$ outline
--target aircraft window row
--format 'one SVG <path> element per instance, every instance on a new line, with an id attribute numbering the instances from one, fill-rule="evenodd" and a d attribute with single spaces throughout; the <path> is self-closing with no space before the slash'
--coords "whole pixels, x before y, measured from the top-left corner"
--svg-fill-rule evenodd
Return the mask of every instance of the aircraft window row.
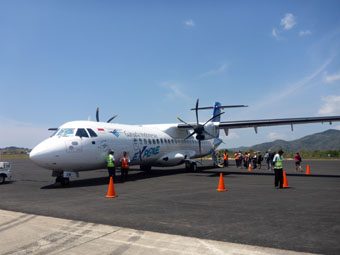
<path id="1" fill-rule="evenodd" d="M 134 138 L 134 142 L 135 144 L 139 143 L 141 145 L 145 145 L 150 144 L 148 145 L 165 144 L 197 144 L 198 142 L 197 140 L 191 139 L 183 140 L 185 139 L 162 139 L 164 138 L 156 139 L 143 139 L 139 138 L 137 141 L 137 138 Z M 203 144 L 209 143 L 206 141 L 202 141 Z"/>

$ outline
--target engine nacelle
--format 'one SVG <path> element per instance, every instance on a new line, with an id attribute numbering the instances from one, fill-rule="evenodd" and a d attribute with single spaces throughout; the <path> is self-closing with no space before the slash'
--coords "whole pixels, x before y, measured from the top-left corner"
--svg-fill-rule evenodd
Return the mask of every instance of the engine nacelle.
<path id="1" fill-rule="evenodd" d="M 204 130 L 207 132 L 204 132 L 204 136 L 205 136 L 204 140 L 206 140 L 213 139 L 217 137 L 219 133 L 219 129 L 213 124 L 215 123 L 208 123 L 208 124 L 204 126 Z M 214 136 L 211 136 L 212 134 Z M 207 134 L 208 132 L 209 134 Z M 210 133 L 211 135 L 209 135 Z"/>
<path id="2" fill-rule="evenodd" d="M 173 153 L 169 153 L 163 156 L 159 159 L 157 161 L 157 165 L 162 166 L 173 166 L 178 165 L 184 163 L 184 160 L 186 157 L 187 156 L 181 153 L 175 152 L 171 152 Z"/>

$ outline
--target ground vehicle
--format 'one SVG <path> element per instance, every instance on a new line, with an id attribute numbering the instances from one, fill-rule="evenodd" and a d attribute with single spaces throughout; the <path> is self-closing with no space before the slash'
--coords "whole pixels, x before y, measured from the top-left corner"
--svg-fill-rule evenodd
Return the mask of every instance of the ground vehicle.
<path id="1" fill-rule="evenodd" d="M 0 184 L 6 183 L 5 182 L 6 178 L 11 179 L 11 164 L 8 162 L 0 162 Z"/>

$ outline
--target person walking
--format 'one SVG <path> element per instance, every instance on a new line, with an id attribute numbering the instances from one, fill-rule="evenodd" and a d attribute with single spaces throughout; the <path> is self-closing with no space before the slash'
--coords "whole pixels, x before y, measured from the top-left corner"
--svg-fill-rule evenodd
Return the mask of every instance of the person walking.
<path id="1" fill-rule="evenodd" d="M 224 156 L 223 154 L 224 163 L 224 167 L 228 167 L 228 154 L 225 150 Z"/>
<path id="2" fill-rule="evenodd" d="M 302 172 L 303 172 L 301 165 L 302 158 L 301 157 L 299 154 L 299 152 L 297 152 L 295 156 L 295 163 L 296 167 L 296 171 L 297 173 L 299 169 L 301 173 Z"/>
<path id="3" fill-rule="evenodd" d="M 269 161 L 270 163 L 269 154 L 267 150 L 265 153 L 265 158 L 264 156 L 267 166 L 267 170 L 271 171 L 270 170 L 270 165 Z"/>
<path id="4" fill-rule="evenodd" d="M 274 165 L 275 177 L 275 183 L 274 181 L 275 188 L 283 188 L 283 152 L 284 151 L 280 150 L 279 151 L 274 157 L 273 161 Z"/>
<path id="5" fill-rule="evenodd" d="M 126 152 L 124 151 L 123 155 L 120 160 L 121 164 L 121 181 L 123 182 L 128 180 L 128 173 L 130 160 L 129 157 L 128 157 Z"/>
<path id="6" fill-rule="evenodd" d="M 109 153 L 106 158 L 107 164 L 107 166 L 109 177 L 112 177 L 114 182 L 115 182 L 115 162 L 114 153 L 113 151 L 109 151 Z"/>
<path id="7" fill-rule="evenodd" d="M 261 165 L 263 158 L 261 152 L 258 152 L 257 159 L 257 168 L 260 169 L 261 169 Z"/>
<path id="8" fill-rule="evenodd" d="M 236 151 L 234 154 L 235 163 L 237 168 L 239 167 L 239 155 Z"/>
<path id="9" fill-rule="evenodd" d="M 271 150 L 268 151 L 269 155 L 269 164 L 270 170 L 273 170 L 273 160 L 276 153 L 271 151 Z"/>

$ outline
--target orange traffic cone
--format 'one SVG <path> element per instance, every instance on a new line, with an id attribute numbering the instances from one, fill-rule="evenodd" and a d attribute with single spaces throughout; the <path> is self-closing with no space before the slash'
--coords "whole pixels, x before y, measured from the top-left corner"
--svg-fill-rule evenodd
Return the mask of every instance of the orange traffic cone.
<path id="1" fill-rule="evenodd" d="M 113 179 L 114 178 L 110 177 L 110 181 L 107 195 L 105 196 L 108 198 L 115 198 L 116 196 L 114 186 Z"/>
<path id="2" fill-rule="evenodd" d="M 283 188 L 290 188 L 290 185 L 289 187 L 287 179 L 286 175 L 286 171 L 283 171 Z"/>
<path id="3" fill-rule="evenodd" d="M 219 183 L 217 191 L 226 191 L 225 184 L 224 186 L 223 176 L 221 172 L 220 175 Z"/>
<path id="4" fill-rule="evenodd" d="M 249 163 L 248 171 L 251 172 L 252 170 L 251 163 Z"/>
<path id="5" fill-rule="evenodd" d="M 308 163 L 307 166 L 306 175 L 310 175 L 311 173 L 310 172 L 310 168 Z"/>

